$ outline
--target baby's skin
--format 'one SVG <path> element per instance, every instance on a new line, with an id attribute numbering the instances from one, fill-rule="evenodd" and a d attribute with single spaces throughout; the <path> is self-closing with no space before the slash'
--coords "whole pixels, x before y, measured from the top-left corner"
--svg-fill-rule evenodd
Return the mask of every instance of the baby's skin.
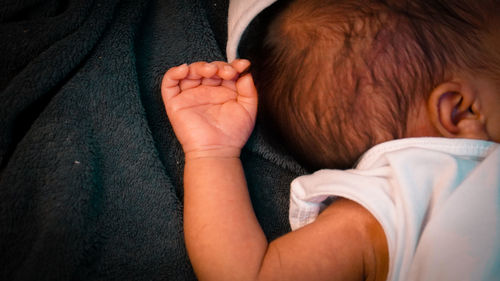
<path id="1" fill-rule="evenodd" d="M 384 232 L 375 218 L 363 207 L 349 200 L 338 199 L 321 213 L 314 222 L 268 243 L 253 210 L 240 157 L 240 152 L 254 128 L 257 110 L 257 92 L 250 74 L 244 73 L 251 63 L 245 60 L 235 60 L 231 64 L 223 62 L 199 62 L 170 68 L 162 79 L 162 95 L 168 117 L 185 154 L 184 181 L 184 229 L 185 241 L 190 260 L 199 280 L 343 280 L 385 280 L 388 269 L 388 251 Z"/>
<path id="2" fill-rule="evenodd" d="M 190 65 L 185 64 L 168 70 L 162 83 L 162 92 L 168 116 L 178 139 L 183 147 L 186 158 L 191 158 L 212 156 L 239 157 L 240 150 L 244 146 L 254 127 L 257 109 L 257 93 L 250 75 L 239 77 L 240 73 L 246 70 L 250 64 L 248 60 L 237 60 L 230 64 L 219 62 L 208 63 L 202 62 L 197 62 Z"/>

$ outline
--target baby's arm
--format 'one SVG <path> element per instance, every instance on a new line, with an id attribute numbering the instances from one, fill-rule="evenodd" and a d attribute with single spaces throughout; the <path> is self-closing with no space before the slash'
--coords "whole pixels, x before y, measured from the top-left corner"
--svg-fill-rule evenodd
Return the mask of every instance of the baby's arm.
<path id="1" fill-rule="evenodd" d="M 185 153 L 184 182 L 184 224 L 185 240 L 190 259 L 200 280 L 223 280 L 223 276 L 229 280 L 240 280 L 234 274 L 243 272 L 248 269 L 255 272 L 267 247 L 267 241 L 255 217 L 248 194 L 245 178 L 239 157 L 240 151 L 253 129 L 257 107 L 257 94 L 250 75 L 248 74 L 236 80 L 238 74 L 248 67 L 249 61 L 235 61 L 232 66 L 222 63 L 195 63 L 189 66 L 184 65 L 168 70 L 163 79 L 162 94 L 170 121 Z"/>
<path id="2" fill-rule="evenodd" d="M 358 280 L 363 279 L 382 280 L 385 276 L 387 254 L 384 235 L 379 223 L 363 208 L 349 200 L 339 200 L 321 213 L 315 222 L 297 231 L 285 235 L 269 244 L 254 214 L 248 192 L 239 154 L 254 125 L 257 105 L 257 94 L 250 75 L 237 76 L 248 66 L 248 62 L 239 60 L 230 65 L 221 62 L 208 64 L 202 62 L 173 68 L 166 73 L 162 85 L 162 93 L 169 118 L 186 155 L 184 174 L 184 228 L 186 244 L 191 261 L 199 280 Z"/>

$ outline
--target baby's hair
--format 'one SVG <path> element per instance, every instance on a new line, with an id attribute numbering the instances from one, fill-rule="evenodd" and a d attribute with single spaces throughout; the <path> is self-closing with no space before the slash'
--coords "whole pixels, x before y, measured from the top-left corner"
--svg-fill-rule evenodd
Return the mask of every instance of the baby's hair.
<path id="1" fill-rule="evenodd" d="M 362 153 L 375 144 L 392 139 L 405 137 L 408 116 L 414 105 L 421 102 L 440 83 L 450 78 L 452 74 L 465 70 L 486 74 L 499 67 L 498 55 L 493 62 L 491 52 L 487 52 L 483 44 L 489 18 L 500 2 L 496 0 L 473 1 L 463 0 L 406 1 L 330 0 L 295 0 L 286 5 L 270 24 L 263 43 L 250 59 L 260 101 L 260 119 L 302 163 L 311 168 L 348 168 L 353 166 Z"/>

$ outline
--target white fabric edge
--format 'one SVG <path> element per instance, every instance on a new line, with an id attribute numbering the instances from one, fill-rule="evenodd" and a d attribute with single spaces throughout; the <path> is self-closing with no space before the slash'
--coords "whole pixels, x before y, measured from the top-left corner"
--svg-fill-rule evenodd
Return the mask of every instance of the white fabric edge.
<path id="1" fill-rule="evenodd" d="M 226 48 L 226 55 L 229 63 L 238 57 L 237 51 L 242 35 L 250 23 L 259 13 L 278 0 L 231 0 L 229 4 L 228 15 L 228 38 Z"/>

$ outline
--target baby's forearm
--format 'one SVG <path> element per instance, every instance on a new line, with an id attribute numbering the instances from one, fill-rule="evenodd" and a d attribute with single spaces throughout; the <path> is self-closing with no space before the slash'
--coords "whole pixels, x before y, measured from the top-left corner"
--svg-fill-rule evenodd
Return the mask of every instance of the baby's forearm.
<path id="1" fill-rule="evenodd" d="M 267 240 L 255 216 L 250 200 L 241 161 L 238 157 L 204 158 L 187 159 L 184 172 L 184 226 L 186 246 L 195 271 L 200 280 L 248 280 L 256 277 L 267 248 Z"/>

